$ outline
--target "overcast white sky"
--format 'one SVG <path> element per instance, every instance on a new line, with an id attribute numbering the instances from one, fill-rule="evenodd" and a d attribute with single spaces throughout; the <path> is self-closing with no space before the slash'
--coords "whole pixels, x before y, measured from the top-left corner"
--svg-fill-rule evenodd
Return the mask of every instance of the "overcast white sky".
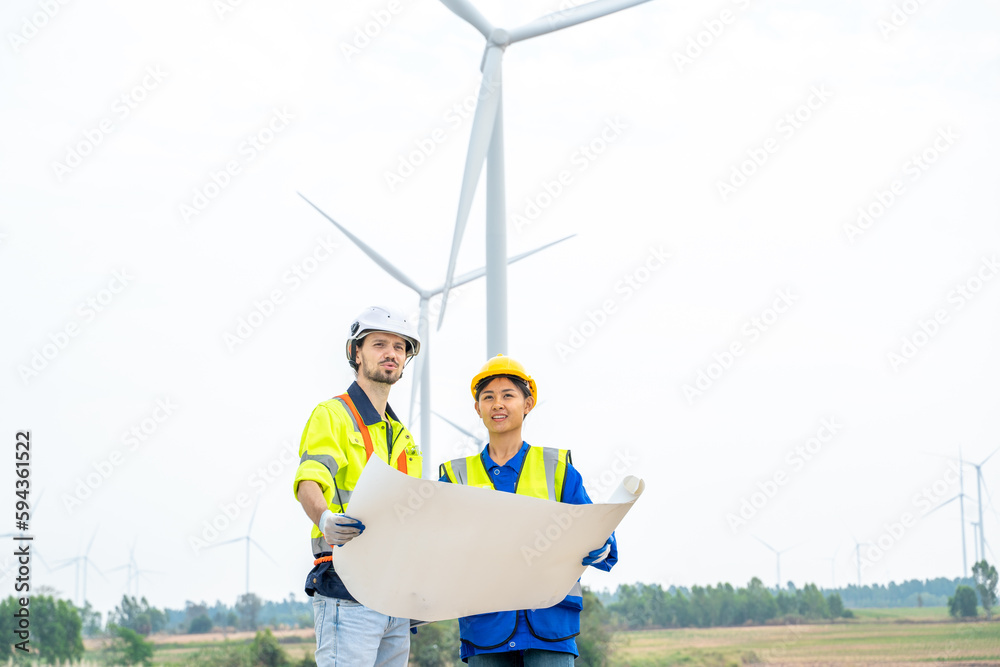
<path id="1" fill-rule="evenodd" d="M 647 491 L 618 531 L 621 559 L 612 573 L 590 572 L 584 582 L 599 589 L 637 581 L 682 585 L 775 580 L 775 556 L 753 537 L 783 550 L 781 580 L 843 585 L 857 580 L 854 541 L 883 543 L 862 576 L 865 583 L 962 574 L 958 501 L 925 518 L 927 509 L 960 493 L 948 455 L 982 461 L 1000 445 L 998 156 L 999 11 L 994 3 L 838 2 L 654 2 L 510 47 L 503 61 L 509 251 L 515 254 L 572 233 L 578 236 L 510 269 L 510 350 L 537 379 L 544 404 L 529 418 L 524 435 L 533 444 L 570 448 L 595 500 L 620 480 L 623 461 L 647 482 Z M 49 3 L 12 0 L 1 10 L 4 150 L 0 154 L 0 306 L 5 315 L 2 431 L 12 450 L 17 429 L 30 429 L 34 548 L 50 563 L 82 555 L 93 538 L 87 596 L 101 611 L 112 608 L 125 592 L 130 549 L 144 574 L 138 591 L 158 607 L 183 607 L 185 600 L 232 603 L 244 590 L 244 544 L 197 550 L 192 538 L 218 543 L 245 535 L 253 503 L 260 500 L 252 535 L 278 564 L 253 551 L 250 588 L 265 598 L 303 597 L 302 584 L 310 565 L 307 519 L 291 495 L 292 453 L 313 405 L 343 391 L 352 378 L 342 354 L 348 323 L 367 304 L 389 303 L 414 313 L 418 297 L 386 275 L 295 194 L 299 190 L 427 288 L 444 280 L 484 39 L 438 2 L 351 0 L 332 2 Z M 468 428 L 478 428 L 467 385 L 486 357 L 484 286 L 476 282 L 454 293 L 442 331 L 431 334 L 433 408 Z M 559 8 L 558 3 L 477 1 L 496 25 L 512 27 Z M 483 264 L 483 184 L 459 259 L 459 273 Z M 428 465 L 466 453 L 465 436 L 435 419 Z M 34 579 L 79 600 L 73 566 L 51 573 L 36 560 Z M 1000 549 L 1000 520 L 993 504 L 983 514 L 991 561 Z M 213 541 L 204 528 L 242 497 L 247 503 Z M 973 468 L 965 468 L 966 522 L 977 520 Z M 982 467 L 986 490 L 1000 494 L 1000 455 Z M 390 403 L 407 416 L 412 377 L 394 387 Z M 400 182 L 386 182 L 413 154 L 421 163 Z M 244 342 L 231 344 L 242 319 L 259 323 Z M 734 522 L 744 501 L 758 506 L 742 525 Z M 7 473 L 13 532 L 14 456 Z M 563 171 L 565 186 L 553 199 L 544 195 Z M 3 595 L 14 592 L 8 555 Z M 974 561 L 972 526 L 967 526 L 968 563 Z"/>

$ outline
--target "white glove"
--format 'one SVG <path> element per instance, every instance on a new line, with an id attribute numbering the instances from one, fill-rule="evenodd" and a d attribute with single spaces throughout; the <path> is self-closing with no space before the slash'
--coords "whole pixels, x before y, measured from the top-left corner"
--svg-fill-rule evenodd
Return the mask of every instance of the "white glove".
<path id="1" fill-rule="evenodd" d="M 610 553 L 611 545 L 610 537 L 604 545 L 590 552 L 582 561 L 582 565 L 586 566 L 600 563 L 607 559 Z"/>
<path id="2" fill-rule="evenodd" d="M 360 521 L 345 515 L 334 513 L 327 508 L 320 518 L 319 527 L 323 533 L 325 540 L 332 546 L 342 546 L 362 533 L 365 527 Z"/>

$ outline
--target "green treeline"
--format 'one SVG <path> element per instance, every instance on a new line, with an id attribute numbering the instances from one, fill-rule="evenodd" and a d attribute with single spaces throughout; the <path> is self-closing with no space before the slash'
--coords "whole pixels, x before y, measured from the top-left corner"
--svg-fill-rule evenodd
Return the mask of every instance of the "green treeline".
<path id="1" fill-rule="evenodd" d="M 734 588 L 731 584 L 721 583 L 716 586 L 694 586 L 689 590 L 666 591 L 658 584 L 621 585 L 606 607 L 615 626 L 626 629 L 729 626 L 751 623 L 760 624 L 771 622 L 802 622 L 838 618 L 851 615 L 844 607 L 839 594 L 824 595 L 813 583 L 799 589 L 782 590 L 774 594 L 755 576 L 746 588 Z"/>

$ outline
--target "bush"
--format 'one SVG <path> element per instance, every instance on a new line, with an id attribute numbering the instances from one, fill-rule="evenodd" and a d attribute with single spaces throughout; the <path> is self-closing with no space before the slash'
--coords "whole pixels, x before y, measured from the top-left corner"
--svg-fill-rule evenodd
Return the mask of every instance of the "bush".
<path id="1" fill-rule="evenodd" d="M 188 631 L 189 634 L 200 634 L 210 632 L 213 627 L 213 623 L 207 614 L 202 613 L 191 620 Z"/>
<path id="2" fill-rule="evenodd" d="M 287 667 L 289 659 L 269 629 L 262 632 L 257 632 L 255 638 L 250 646 L 249 652 L 250 664 L 256 667 Z"/>
<path id="3" fill-rule="evenodd" d="M 411 663 L 420 667 L 448 667 L 462 664 L 459 657 L 460 653 L 460 644 L 458 624 L 457 620 L 435 622 L 417 627 L 417 635 L 411 635 L 410 658 Z"/>
<path id="4" fill-rule="evenodd" d="M 977 600 L 975 591 L 970 586 L 961 585 L 956 588 L 955 595 L 949 598 L 948 602 L 949 612 L 952 617 L 961 618 L 975 617 L 978 615 L 977 610 Z"/>
<path id="5" fill-rule="evenodd" d="M 100 655 L 100 659 L 105 665 L 114 666 L 125 665 L 123 666 L 141 665 L 148 667 L 152 664 L 152 660 L 154 648 L 153 644 L 143 639 L 141 635 L 130 628 L 109 624 L 108 631 L 112 634 L 113 638 L 110 644 Z"/>
<path id="6" fill-rule="evenodd" d="M 581 616 L 581 634 L 576 638 L 579 655 L 579 664 L 583 667 L 603 667 L 608 664 L 608 660 L 612 637 L 609 629 L 610 621 L 610 614 L 597 597 L 589 588 L 583 588 L 583 610 Z"/>

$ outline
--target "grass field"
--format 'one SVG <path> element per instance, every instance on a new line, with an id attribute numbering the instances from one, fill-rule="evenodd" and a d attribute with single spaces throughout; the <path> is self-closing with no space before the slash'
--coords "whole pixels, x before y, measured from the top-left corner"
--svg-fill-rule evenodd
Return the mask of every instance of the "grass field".
<path id="1" fill-rule="evenodd" d="M 936 662 L 954 665 L 1000 665 L 1000 622 L 953 623 L 941 608 L 863 610 L 855 621 L 835 624 L 698 629 L 660 630 L 619 633 L 613 662 L 613 667 L 657 667 L 669 665 L 716 667 L 751 664 L 786 665 L 898 665 Z"/>
<path id="2" fill-rule="evenodd" d="M 739 667 L 756 664 L 777 665 L 870 665 L 891 666 L 942 663 L 957 667 L 1000 665 L 1000 622 L 954 623 L 941 606 L 912 609 L 881 609 L 855 610 L 856 620 L 836 624 L 634 631 L 616 634 L 611 667 L 664 667 L 670 665 L 693 667 Z M 221 635 L 156 636 L 155 665 L 176 667 L 182 663 L 189 663 L 197 652 L 220 647 L 224 640 Z M 310 630 L 274 632 L 290 659 L 297 661 L 314 650 L 314 640 Z M 254 633 L 239 633 L 224 639 L 229 642 L 247 642 Z"/>

